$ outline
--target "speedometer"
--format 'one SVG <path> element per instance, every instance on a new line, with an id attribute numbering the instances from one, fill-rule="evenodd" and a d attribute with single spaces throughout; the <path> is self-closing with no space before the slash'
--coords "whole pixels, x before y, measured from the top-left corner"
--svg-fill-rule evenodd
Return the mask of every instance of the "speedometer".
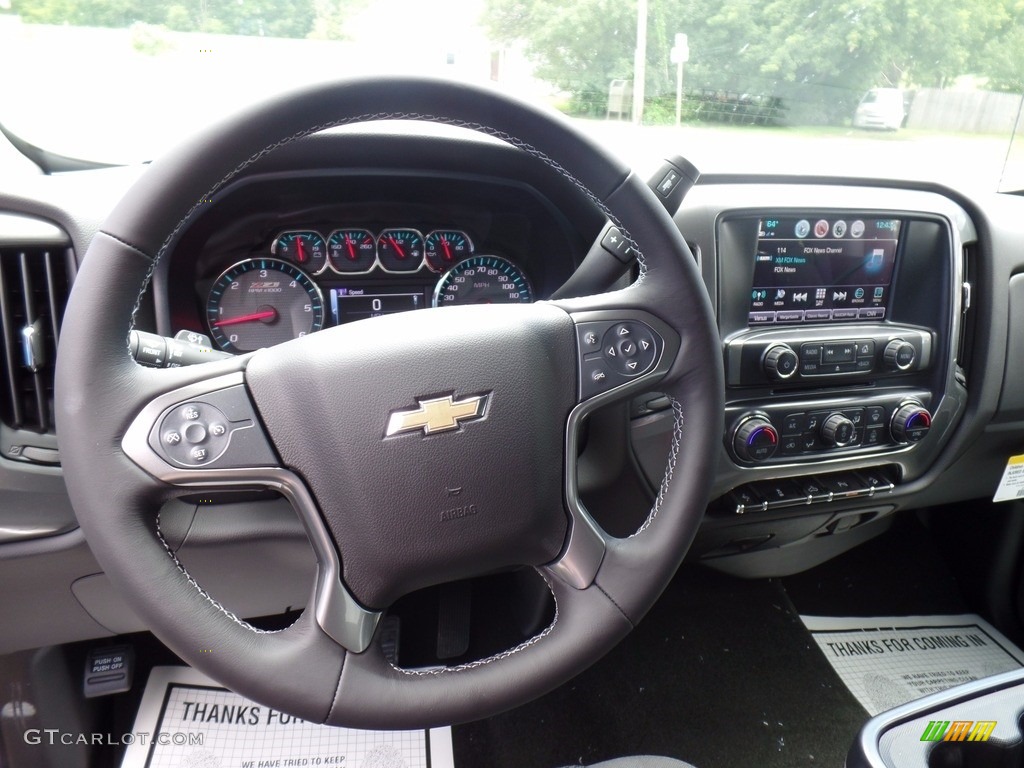
<path id="1" fill-rule="evenodd" d="M 275 259 L 260 258 L 243 260 L 222 273 L 213 284 L 207 302 L 206 314 L 212 337 L 221 349 L 234 353 L 251 351 L 284 342 L 321 329 L 324 322 L 324 304 L 321 291 L 305 272 L 286 262 Z"/>
<path id="2" fill-rule="evenodd" d="M 533 292 L 526 274 L 517 266 L 505 258 L 496 256 L 474 256 L 460 262 L 441 277 L 434 291 L 433 303 L 435 307 L 468 304 L 513 303 L 529 303 L 533 301 Z"/>

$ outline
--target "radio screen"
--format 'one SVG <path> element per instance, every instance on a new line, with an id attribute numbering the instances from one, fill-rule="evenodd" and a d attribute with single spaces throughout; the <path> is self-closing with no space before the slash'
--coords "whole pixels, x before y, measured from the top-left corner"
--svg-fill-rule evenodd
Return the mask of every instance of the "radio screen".
<path id="1" fill-rule="evenodd" d="M 760 219 L 748 321 L 750 326 L 868 320 L 879 321 L 886 317 L 901 225 L 898 219 L 869 217 L 804 216 Z"/>

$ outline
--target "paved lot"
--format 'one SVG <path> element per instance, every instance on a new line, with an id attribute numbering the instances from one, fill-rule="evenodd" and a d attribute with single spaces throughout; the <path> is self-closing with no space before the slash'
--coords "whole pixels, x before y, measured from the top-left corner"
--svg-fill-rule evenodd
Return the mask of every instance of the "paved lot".
<path id="1" fill-rule="evenodd" d="M 685 126 L 681 127 L 637 127 L 623 123 L 579 120 L 578 124 L 598 141 L 618 154 L 645 175 L 654 171 L 664 156 L 680 153 L 705 173 L 789 173 L 911 179 L 941 182 L 957 188 L 988 191 L 997 189 L 1007 151 L 1009 137 L 984 135 L 945 135 L 914 131 L 878 133 L 849 129 L 778 128 Z"/>

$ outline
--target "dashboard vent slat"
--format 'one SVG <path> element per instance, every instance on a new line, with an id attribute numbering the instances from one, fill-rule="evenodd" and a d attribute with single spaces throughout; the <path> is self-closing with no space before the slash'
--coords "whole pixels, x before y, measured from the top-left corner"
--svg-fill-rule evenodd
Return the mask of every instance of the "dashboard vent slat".
<path id="1" fill-rule="evenodd" d="M 16 373 L 17 348 L 18 340 L 11 309 L 12 292 L 9 287 L 9 279 L 8 274 L 10 263 L 6 253 L 0 252 L 0 322 L 2 322 L 5 381 L 7 385 L 7 396 L 4 403 L 6 407 L 2 420 L 14 428 L 21 428 L 24 419 L 19 382 Z"/>
<path id="2" fill-rule="evenodd" d="M 2 323 L 4 380 L 7 391 L 0 390 L 0 418 L 8 427 L 42 433 L 53 433 L 53 412 L 54 369 L 60 324 L 69 289 L 69 268 L 73 256 L 69 248 L 0 248 L 0 319 Z"/>

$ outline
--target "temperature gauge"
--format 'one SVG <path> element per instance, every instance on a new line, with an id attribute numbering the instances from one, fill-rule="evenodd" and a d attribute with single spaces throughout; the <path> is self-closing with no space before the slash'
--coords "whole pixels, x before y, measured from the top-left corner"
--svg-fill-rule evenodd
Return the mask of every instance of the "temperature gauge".
<path id="1" fill-rule="evenodd" d="M 359 229 L 343 229 L 332 232 L 328 241 L 329 262 L 332 269 L 337 272 L 347 274 L 366 273 L 373 269 L 377 259 L 377 245 L 373 234 L 367 230 Z"/>
<path id="2" fill-rule="evenodd" d="M 327 264 L 327 245 L 322 235 L 315 231 L 300 230 L 281 233 L 275 240 L 272 246 L 272 252 L 275 257 L 291 262 L 314 274 L 323 270 Z"/>

